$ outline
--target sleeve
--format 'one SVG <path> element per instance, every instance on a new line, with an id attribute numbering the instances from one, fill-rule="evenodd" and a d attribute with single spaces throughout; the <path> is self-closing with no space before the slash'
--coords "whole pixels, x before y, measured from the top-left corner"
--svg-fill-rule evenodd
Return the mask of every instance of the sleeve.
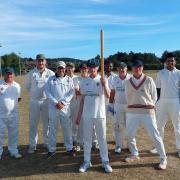
<path id="1" fill-rule="evenodd" d="M 157 100 L 157 93 L 156 86 L 152 78 L 150 78 L 150 91 L 153 102 L 155 104 Z"/>
<path id="2" fill-rule="evenodd" d="M 18 97 L 19 98 L 21 98 L 21 87 L 18 83 L 17 85 Z"/>
<path id="3" fill-rule="evenodd" d="M 69 92 L 68 90 L 64 97 L 60 100 L 64 105 L 69 105 L 71 100 L 75 93 L 74 90 L 74 86 L 73 81 L 71 81 L 69 87 Z"/>
<path id="4" fill-rule="evenodd" d="M 114 84 L 115 80 L 114 82 L 115 78 L 113 78 L 111 82 L 111 86 L 109 86 L 111 90 L 115 90 L 115 82 Z"/>
<path id="5" fill-rule="evenodd" d="M 31 86 L 31 74 L 29 72 L 26 76 L 25 82 L 25 86 L 29 93 Z"/>
<path id="6" fill-rule="evenodd" d="M 51 102 L 52 102 L 55 106 L 58 102 L 55 97 L 53 97 L 51 90 L 51 78 L 49 78 L 45 86 L 45 93 L 47 97 L 50 101 Z"/>
<path id="7" fill-rule="evenodd" d="M 160 71 L 157 75 L 155 83 L 156 84 L 156 88 L 161 88 L 161 84 L 160 75 Z"/>

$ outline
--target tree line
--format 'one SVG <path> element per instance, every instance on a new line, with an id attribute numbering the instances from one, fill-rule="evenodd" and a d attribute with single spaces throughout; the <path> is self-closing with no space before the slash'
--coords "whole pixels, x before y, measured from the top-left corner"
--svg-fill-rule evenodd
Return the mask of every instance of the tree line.
<path id="1" fill-rule="evenodd" d="M 111 61 L 114 65 L 115 63 L 114 69 L 116 65 L 119 61 L 127 62 L 129 69 L 134 59 L 138 59 L 143 61 L 144 65 L 144 68 L 148 70 L 158 70 L 163 68 L 163 62 L 165 61 L 165 57 L 168 52 L 169 51 L 164 51 L 161 57 L 157 57 L 154 53 L 143 53 L 139 52 L 137 53 L 130 51 L 132 52 L 126 53 L 128 52 L 118 52 L 105 58 L 105 61 Z M 29 71 L 32 67 L 27 65 L 31 63 L 28 62 L 34 62 L 34 59 L 25 57 L 25 58 L 22 57 L 13 52 L 13 53 L 3 55 L 2 57 L 1 55 L 1 62 L 2 74 L 4 69 L 4 68 L 9 66 L 14 68 L 17 75 L 20 71 L 21 70 L 25 72 Z M 59 60 L 67 62 L 71 62 L 75 63 L 76 69 L 80 69 L 79 68 L 80 63 L 84 60 L 72 58 L 47 58 L 48 64 L 50 65 Z M 180 66 L 180 50 L 176 50 L 172 52 L 176 55 L 177 67 L 179 70 Z M 100 60 L 100 55 L 93 57 Z"/>

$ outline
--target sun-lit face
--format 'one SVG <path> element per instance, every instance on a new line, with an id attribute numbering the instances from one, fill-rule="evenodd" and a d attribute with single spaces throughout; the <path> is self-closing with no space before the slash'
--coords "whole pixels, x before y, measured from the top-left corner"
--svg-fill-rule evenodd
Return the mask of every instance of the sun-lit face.
<path id="1" fill-rule="evenodd" d="M 66 69 L 66 74 L 71 77 L 73 76 L 75 69 L 75 68 L 71 66 L 67 66 Z"/>
<path id="2" fill-rule="evenodd" d="M 138 77 L 137 78 L 141 76 L 143 71 L 143 66 L 135 66 L 131 68 L 133 69 L 132 70 L 134 77 Z"/>
<path id="3" fill-rule="evenodd" d="M 12 83 L 14 78 L 14 74 L 9 72 L 7 73 L 5 73 L 4 79 L 6 83 Z"/>
<path id="4" fill-rule="evenodd" d="M 65 73 L 65 68 L 62 67 L 58 67 L 56 70 L 57 75 L 60 77 L 64 77 Z"/>
<path id="5" fill-rule="evenodd" d="M 45 69 L 46 65 L 46 60 L 44 59 L 37 59 L 36 61 L 36 65 L 38 70 L 43 71 Z"/>
<path id="6" fill-rule="evenodd" d="M 118 69 L 117 70 L 120 77 L 125 77 L 127 73 L 127 68 L 125 66 L 125 68 L 120 66 L 116 68 Z"/>
<path id="7" fill-rule="evenodd" d="M 167 70 L 168 69 L 169 70 L 173 70 L 176 64 L 176 61 L 174 57 L 171 57 L 167 58 L 165 62 Z"/>
<path id="8" fill-rule="evenodd" d="M 88 75 L 88 68 L 84 67 L 80 69 L 81 76 L 83 77 L 87 77 Z"/>
<path id="9" fill-rule="evenodd" d="M 90 76 L 91 77 L 96 77 L 96 76 L 98 72 L 99 67 L 90 67 L 88 68 Z"/>

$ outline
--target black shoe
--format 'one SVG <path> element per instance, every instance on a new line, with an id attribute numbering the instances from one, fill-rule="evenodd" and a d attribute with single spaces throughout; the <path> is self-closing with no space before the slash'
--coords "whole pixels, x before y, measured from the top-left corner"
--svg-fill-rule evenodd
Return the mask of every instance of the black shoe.
<path id="1" fill-rule="evenodd" d="M 56 152 L 48 152 L 47 155 L 47 159 L 49 159 L 50 158 L 56 154 Z"/>
<path id="2" fill-rule="evenodd" d="M 67 151 L 67 154 L 74 157 L 76 156 L 75 150 L 69 150 L 71 151 Z"/>

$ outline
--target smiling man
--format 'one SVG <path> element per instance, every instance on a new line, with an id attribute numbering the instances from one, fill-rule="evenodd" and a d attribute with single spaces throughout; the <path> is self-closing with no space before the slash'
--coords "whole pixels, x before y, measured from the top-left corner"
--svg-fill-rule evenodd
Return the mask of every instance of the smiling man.
<path id="1" fill-rule="evenodd" d="M 4 132 L 5 128 L 7 128 L 8 132 L 8 149 L 10 153 L 11 156 L 18 159 L 22 157 L 22 156 L 18 151 L 17 147 L 18 141 L 19 121 L 18 101 L 20 101 L 20 94 L 21 92 L 20 85 L 14 81 L 14 70 L 11 68 L 6 68 L 5 71 L 4 80 L 0 80 L 0 160 L 2 155 L 3 150 Z"/>
<path id="2" fill-rule="evenodd" d="M 132 71 L 133 75 L 128 81 L 126 81 L 125 87 L 125 91 L 127 102 L 127 112 L 126 121 L 127 133 L 129 149 L 131 153 L 131 155 L 124 160 L 129 163 L 134 161 L 139 160 L 139 153 L 136 145 L 136 141 L 135 138 L 137 130 L 140 124 L 143 124 L 148 132 L 154 143 L 159 155 L 160 155 L 160 163 L 158 167 L 160 169 L 166 169 L 167 161 L 166 155 L 163 142 L 161 137 L 157 129 L 156 119 L 155 114 L 155 104 L 157 100 L 157 96 L 155 84 L 152 78 L 148 76 L 143 73 L 143 62 L 139 60 L 135 60 L 133 63 L 132 67 Z"/>

